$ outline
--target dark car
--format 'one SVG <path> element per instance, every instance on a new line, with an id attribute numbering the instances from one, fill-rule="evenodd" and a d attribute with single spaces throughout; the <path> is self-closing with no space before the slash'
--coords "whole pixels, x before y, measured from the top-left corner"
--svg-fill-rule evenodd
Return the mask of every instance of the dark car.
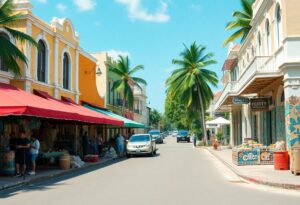
<path id="1" fill-rule="evenodd" d="M 187 130 L 179 130 L 179 131 L 177 135 L 177 142 L 183 141 L 188 142 L 190 142 L 190 138 L 189 133 Z"/>
<path id="2" fill-rule="evenodd" d="M 150 133 L 149 134 L 155 139 L 156 143 L 158 143 L 162 144 L 163 142 L 163 138 L 161 134 L 160 130 L 152 130 L 148 132 Z"/>

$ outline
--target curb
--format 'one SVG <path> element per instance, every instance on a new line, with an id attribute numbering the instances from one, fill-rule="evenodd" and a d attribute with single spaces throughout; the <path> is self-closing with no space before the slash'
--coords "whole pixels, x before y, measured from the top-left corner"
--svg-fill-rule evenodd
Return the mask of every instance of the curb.
<path id="1" fill-rule="evenodd" d="M 114 161 L 118 162 L 123 160 L 123 158 L 119 158 L 121 159 L 110 159 L 101 161 L 97 163 L 88 164 L 88 165 L 78 168 L 66 170 L 62 170 L 61 172 L 51 174 L 43 176 L 37 177 L 27 181 L 20 181 L 16 183 L 7 185 L 1 185 L 0 188 L 0 192 L 6 190 L 20 187 L 24 186 L 29 185 L 53 178 L 62 176 L 73 172 L 73 173 L 86 170 L 91 168 L 99 166 L 103 166 L 109 164 Z"/>
<path id="2" fill-rule="evenodd" d="M 254 178 L 243 174 L 235 168 L 230 164 L 228 163 L 209 149 L 208 148 L 204 148 L 216 158 L 220 161 L 235 173 L 236 175 L 249 182 L 257 184 L 269 186 L 273 187 L 286 189 L 291 190 L 300 190 L 300 183 L 299 185 L 295 184 L 279 183 L 265 180 L 261 179 Z"/>

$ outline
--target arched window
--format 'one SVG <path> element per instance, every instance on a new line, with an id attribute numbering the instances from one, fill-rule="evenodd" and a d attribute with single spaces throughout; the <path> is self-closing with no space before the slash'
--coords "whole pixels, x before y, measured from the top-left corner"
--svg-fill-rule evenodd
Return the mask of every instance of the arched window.
<path id="1" fill-rule="evenodd" d="M 282 38 L 281 34 L 282 22 L 281 9 L 279 5 L 277 5 L 276 10 L 276 32 L 277 42 L 277 46 L 279 47 L 281 43 L 281 38 Z"/>
<path id="2" fill-rule="evenodd" d="M 267 55 L 270 55 L 271 53 L 271 49 L 270 34 L 270 24 L 268 18 L 266 21 L 266 27 L 265 25 L 266 33 L 266 45 Z"/>
<path id="3" fill-rule="evenodd" d="M 0 57 L 0 71 L 3 71 L 8 72 L 8 69 L 5 64 L 3 58 Z M 8 35 L 5 33 L 1 32 L 0 34 L 2 38 L 8 39 L 9 40 L 10 39 Z"/>
<path id="4" fill-rule="evenodd" d="M 45 44 L 42 40 L 39 40 L 38 44 L 39 48 L 38 50 L 37 65 L 37 80 L 41 82 L 46 82 L 46 52 L 47 52 Z"/>
<path id="5" fill-rule="evenodd" d="M 70 61 L 69 57 L 67 53 L 64 53 L 63 58 L 63 88 L 66 89 L 70 89 Z"/>

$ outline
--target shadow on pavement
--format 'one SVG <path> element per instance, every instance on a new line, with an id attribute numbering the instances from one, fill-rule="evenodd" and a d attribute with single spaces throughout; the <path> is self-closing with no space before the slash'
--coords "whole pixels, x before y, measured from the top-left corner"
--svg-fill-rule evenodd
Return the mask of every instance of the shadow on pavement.
<path id="1" fill-rule="evenodd" d="M 52 189 L 56 189 L 59 186 L 66 185 L 68 184 L 63 183 L 59 183 L 62 181 L 74 178 L 94 171 L 110 166 L 117 163 L 122 162 L 126 160 L 126 158 L 120 158 L 122 159 L 117 159 L 106 162 L 102 164 L 97 165 L 83 169 L 74 170 L 68 173 L 64 173 L 64 174 L 60 176 L 56 176 L 52 178 L 42 180 L 38 182 L 32 183 L 18 187 L 0 191 L 0 199 L 3 198 L 8 198 L 26 192 L 34 191 L 35 190 L 44 191 Z"/>

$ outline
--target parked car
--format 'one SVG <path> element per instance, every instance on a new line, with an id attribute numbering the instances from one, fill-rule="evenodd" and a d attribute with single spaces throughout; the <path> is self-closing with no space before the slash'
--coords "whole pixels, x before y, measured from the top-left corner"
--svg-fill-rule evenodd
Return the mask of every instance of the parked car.
<path id="1" fill-rule="evenodd" d="M 154 156 L 156 153 L 156 143 L 155 141 L 150 134 L 137 134 L 131 136 L 127 143 L 127 148 L 126 155 L 128 158 L 132 156 L 133 155 L 149 155 Z"/>
<path id="2" fill-rule="evenodd" d="M 177 137 L 178 133 L 178 131 L 176 130 L 174 131 L 173 131 L 172 135 L 173 137 Z"/>
<path id="3" fill-rule="evenodd" d="M 177 142 L 183 141 L 187 142 L 191 142 L 190 141 L 189 131 L 185 130 L 179 130 L 177 137 Z"/>
<path id="4" fill-rule="evenodd" d="M 159 130 L 152 130 L 148 132 L 150 133 L 149 134 L 155 139 L 156 143 L 158 143 L 162 144 L 163 142 L 163 137 L 160 132 Z"/>

